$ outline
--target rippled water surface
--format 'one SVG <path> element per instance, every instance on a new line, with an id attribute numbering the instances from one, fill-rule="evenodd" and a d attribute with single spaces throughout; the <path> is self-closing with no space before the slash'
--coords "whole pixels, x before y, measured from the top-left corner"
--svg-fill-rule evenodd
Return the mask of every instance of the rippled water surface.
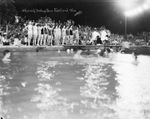
<path id="1" fill-rule="evenodd" d="M 33 52 L 14 52 L 11 57 L 12 61 L 9 63 L 4 63 L 0 60 L 0 116 L 1 116 L 7 119 L 128 119 L 150 119 L 150 56 L 138 56 L 138 61 L 134 61 L 133 56 L 128 54 L 114 54 L 109 58 L 105 58 L 87 55 L 83 55 L 82 57 L 78 57 L 73 54 L 68 54 L 65 52 L 58 53 L 56 52 L 41 52 L 37 53 Z M 0 58 L 2 58 L 2 53 L 0 53 Z"/>

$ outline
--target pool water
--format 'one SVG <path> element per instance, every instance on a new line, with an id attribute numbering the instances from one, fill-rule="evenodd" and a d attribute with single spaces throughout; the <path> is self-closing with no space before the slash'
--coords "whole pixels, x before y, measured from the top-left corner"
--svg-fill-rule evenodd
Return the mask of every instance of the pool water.
<path id="1" fill-rule="evenodd" d="M 0 116 L 7 119 L 126 119 L 128 116 L 128 119 L 150 119 L 150 73 L 150 57 L 139 55 L 137 61 L 135 61 L 133 56 L 129 54 L 119 54 L 121 53 L 113 54 L 110 58 L 106 58 L 88 55 L 83 55 L 79 57 L 74 54 L 75 53 L 68 54 L 65 52 L 37 52 L 13 52 L 11 57 L 12 61 L 9 63 L 4 63 L 0 60 Z M 2 54 L 1 52 L 0 57 L 2 60 Z"/>

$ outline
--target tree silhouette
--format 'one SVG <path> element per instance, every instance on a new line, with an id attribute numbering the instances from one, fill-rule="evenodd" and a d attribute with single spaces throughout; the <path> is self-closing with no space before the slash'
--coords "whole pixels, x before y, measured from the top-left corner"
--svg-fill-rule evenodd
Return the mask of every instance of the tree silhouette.
<path id="1" fill-rule="evenodd" d="M 14 5 L 15 1 L 13 0 L 0 0 L 0 24 L 4 24 L 13 23 L 15 19 L 15 15 L 17 15 L 17 11 Z"/>

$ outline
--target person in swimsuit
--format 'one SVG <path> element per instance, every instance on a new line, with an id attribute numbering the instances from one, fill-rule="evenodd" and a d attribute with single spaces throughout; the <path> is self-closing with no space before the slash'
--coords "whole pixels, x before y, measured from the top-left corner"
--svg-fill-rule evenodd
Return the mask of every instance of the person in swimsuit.
<path id="1" fill-rule="evenodd" d="M 69 34 L 69 26 L 67 26 L 66 29 L 66 45 L 70 45 L 70 41 L 69 36 L 70 32 Z"/>
<path id="2" fill-rule="evenodd" d="M 69 39 L 70 43 L 69 41 L 70 45 L 73 45 L 73 27 L 72 25 L 69 29 L 69 36 L 70 34 L 69 38 L 70 40 Z"/>
<path id="3" fill-rule="evenodd" d="M 44 26 L 42 26 L 41 29 L 41 36 L 40 45 L 42 46 L 43 45 L 44 33 Z"/>
<path id="4" fill-rule="evenodd" d="M 48 26 L 49 25 L 45 24 L 44 29 L 44 36 L 43 40 L 44 38 L 43 42 L 44 40 L 43 44 L 45 47 L 47 43 L 48 33 Z"/>
<path id="5" fill-rule="evenodd" d="M 28 34 L 28 46 L 30 46 L 33 35 L 33 26 L 31 20 L 25 28 L 26 30 L 27 28 Z"/>
<path id="6" fill-rule="evenodd" d="M 33 45 L 36 46 L 37 44 L 38 31 L 37 23 L 35 23 L 33 27 Z"/>
<path id="7" fill-rule="evenodd" d="M 41 45 L 40 44 L 41 38 L 41 29 L 42 29 L 41 25 L 38 25 L 37 27 L 38 35 L 37 42 L 37 46 Z"/>
<path id="8" fill-rule="evenodd" d="M 62 45 L 66 44 L 66 26 L 64 25 L 62 29 L 62 37 L 63 41 L 62 39 Z"/>

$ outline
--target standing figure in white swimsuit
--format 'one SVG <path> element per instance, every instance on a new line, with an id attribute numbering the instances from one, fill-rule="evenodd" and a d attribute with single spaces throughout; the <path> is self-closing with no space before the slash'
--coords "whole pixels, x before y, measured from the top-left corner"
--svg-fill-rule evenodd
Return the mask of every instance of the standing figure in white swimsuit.
<path id="1" fill-rule="evenodd" d="M 56 41 L 54 41 L 56 46 L 57 44 L 58 46 L 58 26 L 56 25 L 54 29 L 54 40 Z"/>
<path id="2" fill-rule="evenodd" d="M 35 25 L 33 27 L 33 45 L 36 46 L 37 44 L 38 31 L 37 23 L 35 23 Z"/>
<path id="3" fill-rule="evenodd" d="M 76 44 L 79 44 L 79 31 L 77 26 L 74 32 L 75 40 Z"/>
<path id="4" fill-rule="evenodd" d="M 62 45 L 66 44 L 66 26 L 64 25 L 62 29 Z"/>
<path id="5" fill-rule="evenodd" d="M 31 21 L 29 21 L 28 25 L 24 28 L 27 29 L 28 33 L 28 46 L 30 46 L 33 34 L 33 26 Z"/>
<path id="6" fill-rule="evenodd" d="M 58 28 L 57 32 L 58 30 L 58 45 L 62 44 L 61 43 L 61 27 L 60 29 L 61 26 L 59 24 Z"/>

